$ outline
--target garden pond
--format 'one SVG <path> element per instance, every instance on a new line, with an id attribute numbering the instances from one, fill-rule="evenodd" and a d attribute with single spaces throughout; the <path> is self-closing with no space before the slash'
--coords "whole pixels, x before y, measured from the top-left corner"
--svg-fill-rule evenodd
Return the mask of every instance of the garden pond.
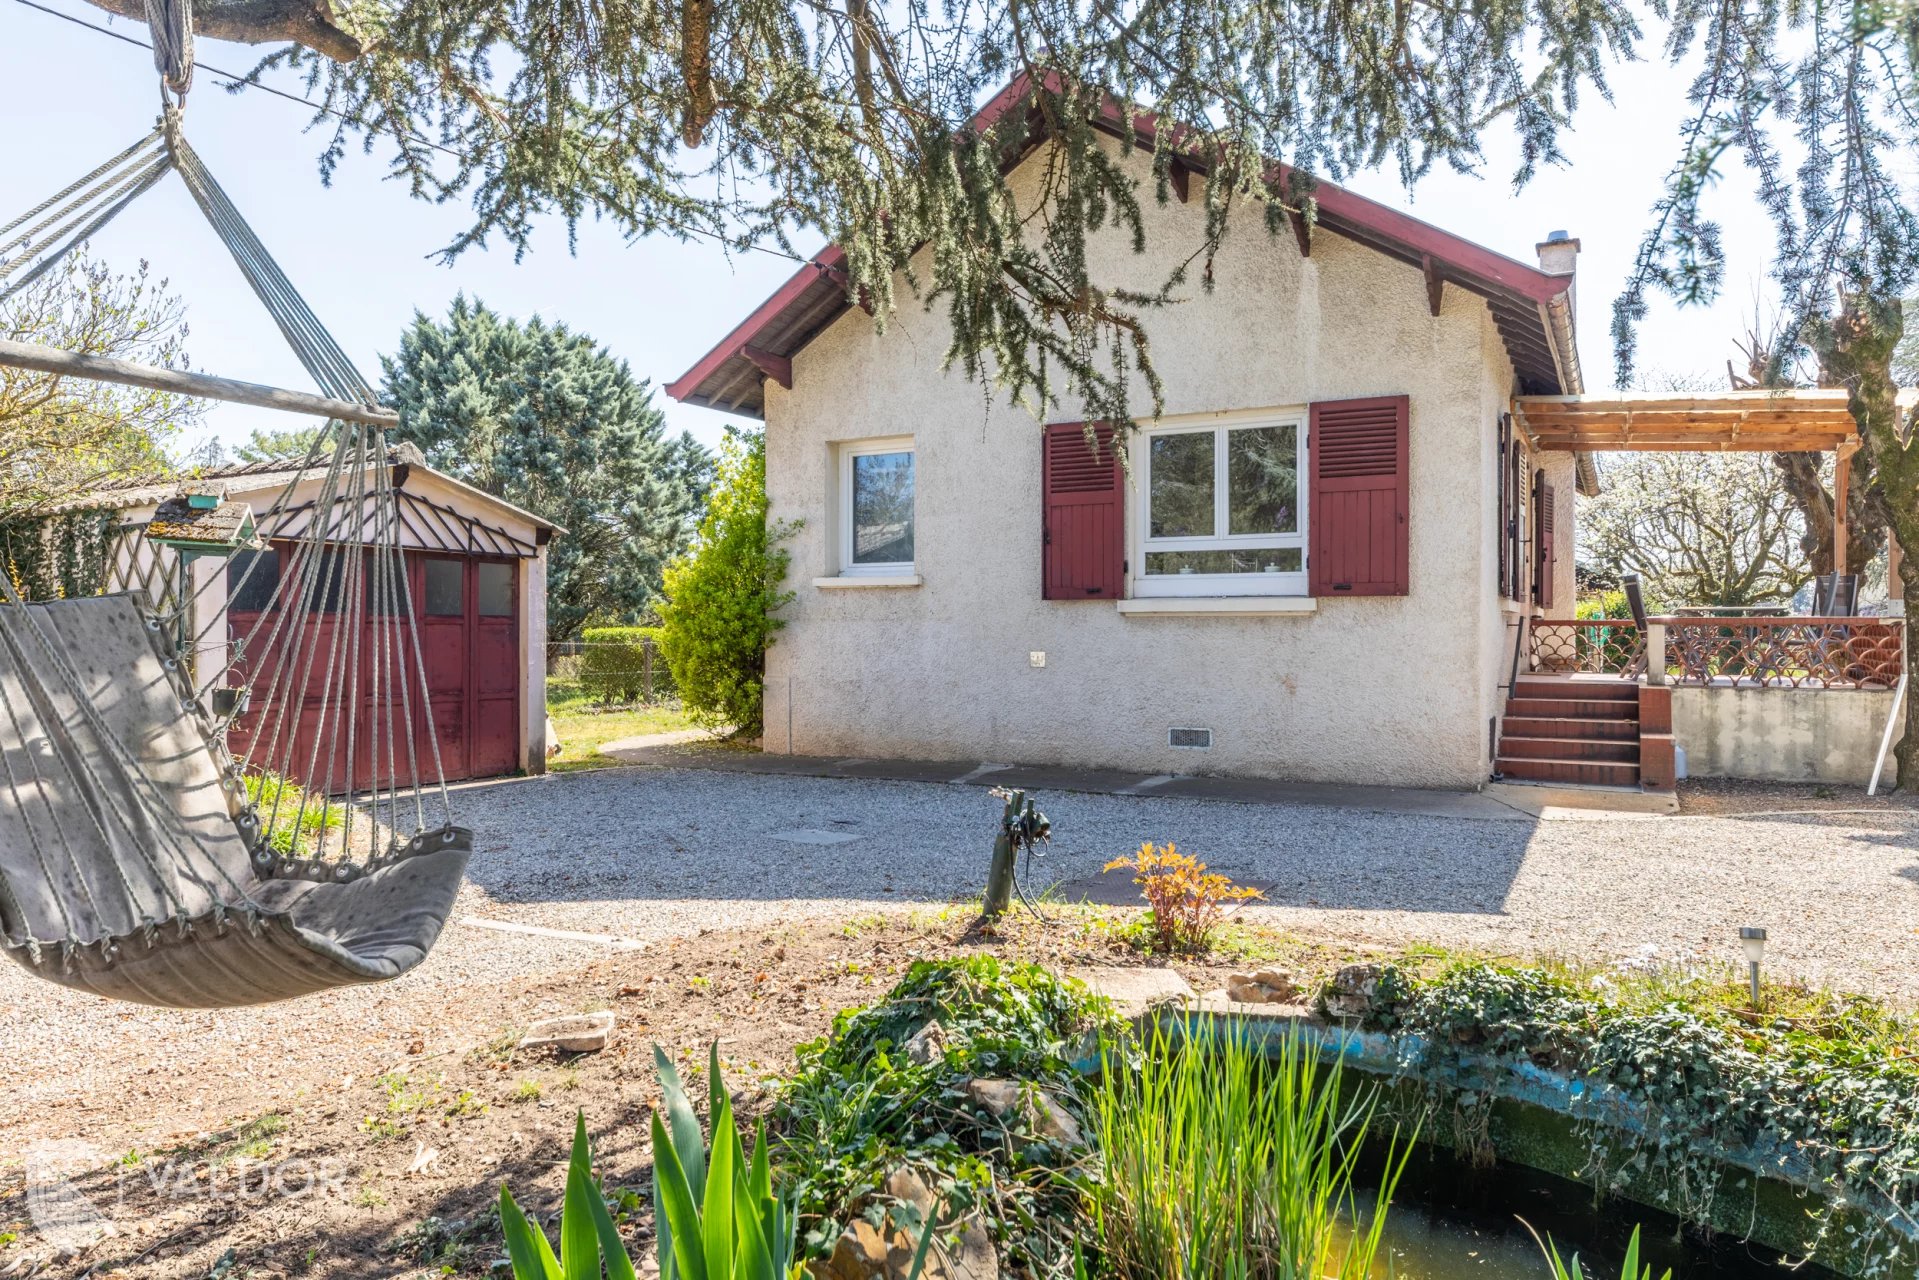
<path id="1" fill-rule="evenodd" d="M 1640 1257 L 1657 1277 L 1670 1268 L 1674 1280 L 1779 1280 L 1792 1261 L 1762 1246 L 1723 1235 L 1708 1238 L 1670 1217 L 1620 1200 L 1596 1206 L 1592 1190 L 1574 1182 L 1511 1163 L 1476 1169 L 1447 1149 L 1422 1144 L 1414 1150 L 1398 1183 L 1384 1234 L 1388 1253 L 1374 1273 L 1385 1280 L 1542 1280 L 1542 1249 L 1527 1227 L 1552 1240 L 1565 1258 L 1577 1252 L 1592 1277 L 1617 1277 L 1635 1226 L 1641 1228 Z M 1789 1273 L 1797 1280 L 1836 1280 L 1836 1274 L 1814 1264 L 1802 1264 Z M 1384 1165 L 1385 1150 L 1369 1152 L 1373 1168 Z M 1369 1178 L 1359 1198 L 1368 1203 L 1376 1189 Z"/>

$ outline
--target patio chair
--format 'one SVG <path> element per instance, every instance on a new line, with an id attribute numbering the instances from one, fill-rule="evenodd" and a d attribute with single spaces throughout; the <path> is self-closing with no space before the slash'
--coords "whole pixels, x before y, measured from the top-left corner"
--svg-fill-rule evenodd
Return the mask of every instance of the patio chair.
<path id="1" fill-rule="evenodd" d="M 1810 611 L 1812 617 L 1856 616 L 1859 574 L 1817 574 L 1813 580 L 1813 594 Z"/>
<path id="2" fill-rule="evenodd" d="M 1629 573 L 1621 576 L 1622 588 L 1635 623 L 1643 633 L 1648 624 L 1647 617 L 1639 575 Z"/>
<path id="3" fill-rule="evenodd" d="M 1858 599 L 1858 574 L 1834 574 L 1831 594 L 1827 602 L 1828 610 L 1826 616 L 1856 616 Z"/>
<path id="4" fill-rule="evenodd" d="M 1633 656 L 1626 666 L 1623 674 L 1629 678 L 1637 678 L 1645 674 L 1648 669 L 1646 646 L 1648 631 L 1648 618 L 1639 575 L 1628 573 L 1621 576 L 1622 589 L 1637 630 L 1638 639 Z"/>
<path id="5" fill-rule="evenodd" d="M 1835 666 L 1844 667 L 1851 629 L 1829 627 L 1815 624 L 1792 629 L 1804 637 L 1793 645 L 1802 652 L 1798 664 L 1810 676 Z M 1811 615 L 1815 617 L 1856 617 L 1858 605 L 1858 575 L 1834 573 L 1814 576 Z"/>

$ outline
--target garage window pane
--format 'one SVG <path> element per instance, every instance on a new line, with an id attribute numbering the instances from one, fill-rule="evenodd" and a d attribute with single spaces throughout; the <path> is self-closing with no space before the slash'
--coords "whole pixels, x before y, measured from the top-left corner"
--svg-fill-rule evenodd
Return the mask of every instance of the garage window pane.
<path id="1" fill-rule="evenodd" d="M 514 614 L 513 589 L 513 566 L 506 564 L 481 562 L 477 567 L 478 614 L 482 617 L 509 617 Z"/>
<path id="2" fill-rule="evenodd" d="M 310 612 L 320 614 L 334 614 L 339 611 L 347 562 L 337 548 L 326 548 L 315 557 L 311 549 L 303 549 L 293 556 L 286 598 L 289 604 L 304 603 Z"/>
<path id="3" fill-rule="evenodd" d="M 385 554 L 368 554 L 363 571 L 364 576 L 366 611 L 369 616 L 405 616 L 410 608 L 410 585 L 401 579 L 408 570 L 404 555 Z"/>
<path id="4" fill-rule="evenodd" d="M 228 609 L 233 612 L 258 612 L 268 607 L 279 581 L 279 555 L 273 550 L 240 550 L 228 560 L 227 577 L 229 594 Z"/>
<path id="5" fill-rule="evenodd" d="M 431 559 L 424 561 L 424 577 L 425 612 L 428 616 L 449 617 L 464 616 L 464 562 L 456 560 Z"/>

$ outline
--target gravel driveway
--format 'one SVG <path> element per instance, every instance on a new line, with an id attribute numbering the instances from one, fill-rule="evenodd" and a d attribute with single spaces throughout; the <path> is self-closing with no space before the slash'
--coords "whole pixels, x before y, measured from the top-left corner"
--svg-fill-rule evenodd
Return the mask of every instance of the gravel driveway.
<path id="1" fill-rule="evenodd" d="M 1273 925 L 1370 941 L 1422 940 L 1533 952 L 1623 957 L 1644 946 L 1736 957 L 1739 925 L 1767 925 L 1777 969 L 1919 1005 L 1919 812 L 1498 821 L 1127 796 L 1054 793 L 1041 798 L 1057 833 L 1039 880 L 1084 878 L 1143 840 L 1171 841 L 1242 880 L 1268 885 L 1270 904 L 1249 909 Z M 999 805 L 979 787 L 636 768 L 475 785 L 457 795 L 459 820 L 475 828 L 477 849 L 457 914 L 528 928 L 645 940 L 978 893 Z M 274 1061 L 297 1056 L 309 1081 L 329 1062 L 446 1027 L 461 1006 L 536 974 L 583 965 L 606 953 L 606 943 L 484 928 L 456 921 L 423 968 L 397 982 L 258 1009 L 180 1013 L 101 1003 L 0 966 L 5 1052 L 0 1058 L 0 1134 L 38 1107 L 126 1079 L 129 1061 L 148 1063 L 154 1089 L 191 1071 L 196 1080 L 272 1074 Z"/>

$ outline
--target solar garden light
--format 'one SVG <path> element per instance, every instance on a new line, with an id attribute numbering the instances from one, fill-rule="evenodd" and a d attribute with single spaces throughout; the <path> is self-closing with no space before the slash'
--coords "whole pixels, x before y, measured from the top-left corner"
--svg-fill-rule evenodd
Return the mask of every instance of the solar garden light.
<path id="1" fill-rule="evenodd" d="M 1740 938 L 1749 968 L 1752 1000 L 1755 1013 L 1760 1009 L 1760 976 L 1767 938 L 1767 931 L 1762 927 L 1741 927 Z"/>

